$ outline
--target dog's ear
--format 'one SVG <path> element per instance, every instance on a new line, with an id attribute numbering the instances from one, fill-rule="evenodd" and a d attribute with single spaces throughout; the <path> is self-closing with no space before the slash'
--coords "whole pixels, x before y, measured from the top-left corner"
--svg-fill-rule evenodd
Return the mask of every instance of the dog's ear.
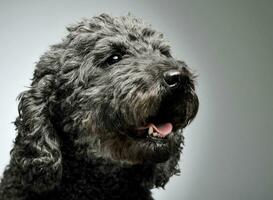
<path id="1" fill-rule="evenodd" d="M 56 186 L 60 180 L 62 171 L 60 146 L 57 135 L 50 118 L 51 109 L 50 109 L 55 100 L 55 96 L 53 90 L 55 83 L 55 75 L 43 70 L 44 68 L 36 70 L 34 75 L 34 79 L 30 89 L 22 93 L 19 97 L 19 116 L 16 120 L 15 124 L 17 128 L 18 132 L 13 149 L 11 153 L 12 158 L 11 162 L 18 167 L 18 175 L 22 182 L 23 187 L 29 188 L 33 191 L 39 193 L 49 190 Z"/>

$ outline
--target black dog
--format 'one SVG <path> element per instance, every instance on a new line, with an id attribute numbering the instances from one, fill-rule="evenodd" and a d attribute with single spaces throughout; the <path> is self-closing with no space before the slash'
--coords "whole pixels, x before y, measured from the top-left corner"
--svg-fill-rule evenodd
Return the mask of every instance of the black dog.
<path id="1" fill-rule="evenodd" d="M 11 155 L 11 160 L 4 173 L 0 188 L 0 200 L 21 200 L 44 199 L 48 200 L 123 199 L 152 199 L 150 190 L 154 187 L 163 187 L 168 181 L 171 176 L 179 172 L 177 164 L 179 160 L 183 142 L 182 129 L 192 121 L 198 111 L 198 99 L 195 93 L 194 84 L 195 77 L 184 62 L 174 59 L 170 52 L 170 47 L 164 39 L 162 34 L 153 30 L 151 26 L 129 15 L 125 17 L 115 18 L 104 14 L 88 19 L 68 28 L 69 34 L 61 43 L 52 46 L 49 51 L 42 56 L 36 67 L 31 88 L 20 95 L 19 115 L 15 123 L 18 133 Z"/>

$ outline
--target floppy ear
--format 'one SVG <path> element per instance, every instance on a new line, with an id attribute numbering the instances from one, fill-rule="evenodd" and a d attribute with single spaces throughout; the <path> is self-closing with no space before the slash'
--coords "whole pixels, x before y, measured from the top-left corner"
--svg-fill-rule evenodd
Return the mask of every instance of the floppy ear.
<path id="1" fill-rule="evenodd" d="M 49 190 L 56 186 L 60 180 L 62 171 L 60 146 L 56 132 L 50 120 L 50 107 L 55 100 L 54 88 L 55 84 L 55 78 L 53 74 L 43 73 L 39 74 L 37 69 L 34 75 L 34 79 L 30 89 L 22 93 L 19 97 L 19 116 L 16 120 L 15 124 L 17 128 L 18 132 L 13 149 L 11 153 L 12 158 L 11 160 L 18 168 L 18 176 L 21 176 L 22 185 L 38 193 Z"/>

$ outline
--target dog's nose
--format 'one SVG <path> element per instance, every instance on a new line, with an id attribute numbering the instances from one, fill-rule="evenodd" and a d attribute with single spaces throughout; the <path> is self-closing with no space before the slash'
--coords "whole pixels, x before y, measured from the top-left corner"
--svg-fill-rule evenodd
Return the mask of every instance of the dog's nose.
<path id="1" fill-rule="evenodd" d="M 181 72 L 177 70 L 171 70 L 164 72 L 163 76 L 164 80 L 168 87 L 172 89 L 173 88 L 175 88 L 179 86 L 180 85 L 183 78 L 183 76 Z"/>

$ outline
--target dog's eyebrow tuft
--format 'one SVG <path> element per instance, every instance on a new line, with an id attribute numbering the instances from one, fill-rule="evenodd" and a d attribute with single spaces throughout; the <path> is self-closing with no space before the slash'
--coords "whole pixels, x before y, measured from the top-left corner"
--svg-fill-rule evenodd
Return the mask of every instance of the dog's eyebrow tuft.
<path id="1" fill-rule="evenodd" d="M 126 43 L 120 42 L 113 42 L 110 44 L 112 51 L 117 51 L 124 54 L 126 52 L 127 48 L 128 47 L 124 44 Z"/>

